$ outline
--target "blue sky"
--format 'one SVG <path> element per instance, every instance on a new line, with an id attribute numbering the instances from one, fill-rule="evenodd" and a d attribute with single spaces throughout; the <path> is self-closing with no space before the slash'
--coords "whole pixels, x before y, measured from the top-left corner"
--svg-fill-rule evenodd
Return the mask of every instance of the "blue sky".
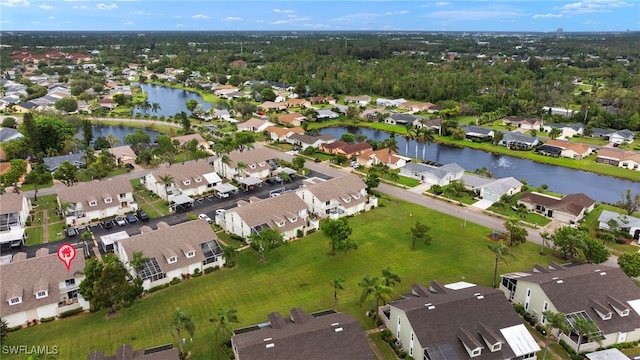
<path id="1" fill-rule="evenodd" d="M 389 1 L 381 0 L 325 1 L 302 0 L 288 1 L 202 0 L 198 1 L 106 0 L 0 0 L 0 30 L 112 30 L 123 31 L 162 30 L 166 31 L 213 30 L 270 30 L 344 31 L 355 30 L 402 31 L 554 31 L 561 27 L 565 32 L 582 31 L 637 31 L 640 27 L 640 0 L 543 0 L 531 1 L 527 0 L 409 1 Z"/>

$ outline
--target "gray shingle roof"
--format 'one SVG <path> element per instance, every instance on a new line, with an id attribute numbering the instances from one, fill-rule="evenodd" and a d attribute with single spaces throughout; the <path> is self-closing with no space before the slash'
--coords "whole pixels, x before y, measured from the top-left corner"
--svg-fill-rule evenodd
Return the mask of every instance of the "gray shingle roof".
<path id="1" fill-rule="evenodd" d="M 529 144 L 533 144 L 537 138 L 529 135 L 518 132 L 505 132 L 503 136 L 503 141 L 506 142 L 511 142 L 515 141 Z"/>
<path id="2" fill-rule="evenodd" d="M 307 206 L 302 199 L 292 192 L 283 195 L 255 201 L 248 204 L 227 210 L 226 217 L 231 213 L 235 213 L 251 228 L 265 224 L 282 232 L 296 228 L 303 225 L 307 220 L 296 214 L 307 209 Z M 276 225 L 276 221 L 281 221 L 285 220 L 285 225 L 281 227 Z M 294 215 L 297 221 L 289 221 Z"/>
<path id="3" fill-rule="evenodd" d="M 438 167 L 420 163 L 414 163 L 410 162 L 405 165 L 404 168 L 417 173 L 427 173 L 432 174 L 439 179 L 443 178 L 449 174 L 453 174 L 461 172 L 464 172 L 464 168 L 455 163 L 448 164 Z"/>
<path id="4" fill-rule="evenodd" d="M 85 165 L 84 154 L 85 156 L 85 151 L 81 151 L 77 153 L 73 153 L 65 155 L 44 158 L 43 161 L 50 171 L 53 172 L 59 167 L 59 165 L 66 161 L 68 161 L 76 165 L 77 167 Z"/>
<path id="5" fill-rule="evenodd" d="M 63 186 L 56 187 L 56 193 L 61 200 L 72 203 L 81 203 L 83 211 L 89 211 L 100 210 L 120 206 L 119 194 L 124 194 L 133 192 L 133 187 L 127 178 L 115 178 L 106 180 L 77 183 L 71 187 Z M 96 205 L 92 206 L 88 205 L 90 201 L 95 201 Z M 108 198 L 111 198 L 110 202 L 106 202 Z"/>
<path id="6" fill-rule="evenodd" d="M 23 207 L 23 201 L 25 196 L 27 195 L 15 193 L 6 193 L 1 195 L 0 196 L 0 214 L 10 214 L 17 213 L 21 211 Z"/>

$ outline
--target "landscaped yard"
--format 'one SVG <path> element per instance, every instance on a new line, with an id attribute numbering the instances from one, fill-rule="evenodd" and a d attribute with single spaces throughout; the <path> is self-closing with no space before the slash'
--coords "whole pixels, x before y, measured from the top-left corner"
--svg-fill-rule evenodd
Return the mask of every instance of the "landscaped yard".
<path id="1" fill-rule="evenodd" d="M 99 349 L 113 355 L 117 345 L 125 343 L 141 348 L 160 345 L 174 341 L 168 330 L 171 313 L 178 306 L 192 312 L 197 329 L 192 343 L 187 343 L 186 350 L 193 351 L 193 359 L 222 359 L 214 342 L 216 330 L 208 320 L 221 307 L 232 307 L 238 310 L 241 323 L 232 325 L 238 328 L 266 321 L 269 312 L 280 311 L 286 316 L 291 308 L 300 307 L 309 313 L 333 307 L 333 291 L 330 282 L 337 275 L 344 277 L 346 290 L 339 293 L 339 311 L 345 311 L 359 319 L 366 329 L 373 328 L 373 322 L 364 315 L 370 304 L 357 305 L 361 292 L 357 284 L 367 272 L 377 277 L 387 265 L 402 278 L 402 283 L 394 288 L 394 297 L 409 291 L 412 284 L 418 282 L 426 284 L 433 279 L 446 283 L 464 280 L 484 285 L 492 284 L 494 256 L 487 248 L 491 230 L 470 223 L 462 229 L 457 218 L 448 216 L 414 204 L 383 198 L 379 208 L 349 219 L 359 249 L 330 257 L 328 240 L 320 231 L 276 250 L 267 256 L 268 262 L 260 263 L 258 254 L 251 250 L 242 252 L 237 260 L 237 266 L 187 281 L 152 294 L 127 309 L 120 310 L 117 316 L 107 319 L 104 311 L 74 317 L 25 329 L 8 334 L 7 345 L 27 344 L 59 346 L 61 359 L 83 359 L 90 351 Z M 501 264 L 499 272 L 529 270 L 536 263 L 545 264 L 554 259 L 550 256 L 539 256 L 539 245 L 525 244 L 512 250 L 516 256 L 508 268 Z M 416 249 L 411 251 L 408 232 L 418 219 L 432 227 L 432 245 L 417 244 Z"/>

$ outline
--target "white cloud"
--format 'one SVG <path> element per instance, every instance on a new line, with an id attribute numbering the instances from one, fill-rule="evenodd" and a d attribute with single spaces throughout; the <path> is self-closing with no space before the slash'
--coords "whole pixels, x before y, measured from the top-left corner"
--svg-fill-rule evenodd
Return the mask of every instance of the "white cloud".
<path id="1" fill-rule="evenodd" d="M 532 18 L 537 19 L 547 19 L 558 18 L 562 18 L 565 16 L 561 14 L 554 14 L 548 13 L 546 14 L 536 14 L 532 16 Z"/>
<path id="2" fill-rule="evenodd" d="M 436 4 L 434 5 L 439 6 L 447 6 L 452 4 L 450 2 L 446 2 L 442 1 L 443 2 L 436 2 Z"/>
<path id="3" fill-rule="evenodd" d="M 134 25 L 134 22 L 129 20 L 126 20 L 121 24 L 126 25 Z"/>
<path id="4" fill-rule="evenodd" d="M 519 17 L 523 15 L 522 13 L 515 11 L 509 11 L 505 9 L 501 10 L 497 9 L 495 10 L 459 10 L 437 11 L 427 14 L 426 17 L 440 19 L 447 19 L 447 21 L 476 21 L 496 19 L 503 20 L 508 17 Z"/>
<path id="5" fill-rule="evenodd" d="M 353 13 L 355 14 L 350 14 L 346 15 L 336 18 L 330 19 L 330 21 L 336 21 L 345 22 L 363 20 L 367 20 L 379 17 L 381 15 L 377 13 Z"/>
<path id="6" fill-rule="evenodd" d="M 389 11 L 385 12 L 385 15 L 402 15 L 407 14 L 410 12 L 407 10 L 401 10 L 397 11 Z"/>
<path id="7" fill-rule="evenodd" d="M 294 13 L 294 11 L 293 10 L 281 9 L 276 8 L 272 10 L 274 11 L 272 12 L 281 13 Z"/>
<path id="8" fill-rule="evenodd" d="M 0 6 L 7 7 L 16 7 L 27 6 L 29 5 L 29 1 L 27 0 L 9 0 L 5 1 L 1 1 L 0 3 Z"/>
<path id="9" fill-rule="evenodd" d="M 81 5 L 79 6 L 75 5 L 73 6 L 72 7 L 72 8 L 77 9 L 87 10 L 89 8 L 85 5 Z"/>
<path id="10" fill-rule="evenodd" d="M 191 17 L 194 19 L 208 19 L 208 16 L 202 14 L 198 14 Z"/>
<path id="11" fill-rule="evenodd" d="M 276 21 L 270 22 L 270 24 L 274 25 L 278 25 L 290 23 L 286 20 L 278 20 Z"/>
<path id="12" fill-rule="evenodd" d="M 100 3 L 95 6 L 100 10 L 110 10 L 118 8 L 118 7 L 116 4 L 112 3 L 109 5 L 102 3 Z"/>
<path id="13" fill-rule="evenodd" d="M 176 27 L 186 27 L 186 25 L 182 24 L 176 24 Z"/>
<path id="14" fill-rule="evenodd" d="M 314 28 L 330 28 L 331 26 L 324 24 L 312 24 L 306 23 L 302 25 L 303 27 Z"/>
<path id="15" fill-rule="evenodd" d="M 612 8 L 630 7 L 635 5 L 624 1 L 616 0 L 584 0 L 573 3 L 567 4 L 561 7 L 562 12 L 566 14 L 581 14 L 594 13 L 609 12 L 611 7 Z"/>
<path id="16" fill-rule="evenodd" d="M 48 19 L 53 20 L 56 18 L 53 16 L 49 16 Z"/>
<path id="17" fill-rule="evenodd" d="M 38 6 L 40 8 L 45 10 L 49 10 L 54 9 L 54 7 L 46 4 L 42 4 Z"/>
<path id="18" fill-rule="evenodd" d="M 182 18 L 182 16 L 180 15 L 174 15 L 173 18 Z"/>
<path id="19" fill-rule="evenodd" d="M 223 21 L 239 21 L 243 20 L 243 19 L 239 17 L 235 17 L 230 16 L 226 17 L 220 20 Z"/>

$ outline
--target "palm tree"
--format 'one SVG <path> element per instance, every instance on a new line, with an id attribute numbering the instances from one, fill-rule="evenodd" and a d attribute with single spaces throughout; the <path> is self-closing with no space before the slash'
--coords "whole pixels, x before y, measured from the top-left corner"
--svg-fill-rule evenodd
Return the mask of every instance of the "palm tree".
<path id="1" fill-rule="evenodd" d="M 391 134 L 391 135 L 385 142 L 388 149 L 388 165 L 390 168 L 391 164 L 391 157 L 394 152 L 397 153 L 398 148 L 398 144 L 394 134 Z"/>
<path id="2" fill-rule="evenodd" d="M 373 290 L 378 280 L 376 277 L 372 277 L 370 274 L 366 274 L 358 285 L 363 289 L 361 295 L 359 299 L 359 305 L 361 306 L 363 302 L 370 298 L 373 294 Z M 370 310 L 372 310 L 372 304 L 370 301 Z"/>
<path id="3" fill-rule="evenodd" d="M 232 162 L 230 157 L 226 154 L 224 154 L 223 156 L 222 154 L 221 160 L 223 171 L 223 175 L 226 179 L 226 168 L 224 165 L 228 166 L 229 168 Z"/>
<path id="4" fill-rule="evenodd" d="M 544 317 L 546 324 L 546 330 L 545 346 L 542 358 L 542 360 L 546 360 L 547 351 L 552 329 L 558 329 L 559 332 L 568 333 L 570 332 L 570 326 L 568 322 L 564 313 L 555 313 L 548 310 L 543 312 Z"/>
<path id="5" fill-rule="evenodd" d="M 551 241 L 551 234 L 545 231 L 544 231 L 540 233 L 540 234 L 542 241 L 541 248 L 541 252 L 542 256 L 544 253 L 545 245 L 550 239 Z"/>
<path id="6" fill-rule="evenodd" d="M 109 142 L 111 148 L 112 148 L 117 145 L 120 144 L 120 140 L 114 135 L 113 134 L 109 134 L 107 137 L 107 141 Z"/>
<path id="7" fill-rule="evenodd" d="M 237 310 L 231 308 L 227 309 L 220 307 L 215 317 L 210 318 L 209 321 L 216 324 L 218 328 L 216 332 L 222 331 L 223 335 L 222 343 L 226 342 L 227 335 L 227 331 L 231 323 L 238 323 L 239 319 L 237 314 Z"/>
<path id="8" fill-rule="evenodd" d="M 334 291 L 334 311 L 337 311 L 338 305 L 338 290 L 343 290 L 345 289 L 344 284 L 344 279 L 339 275 L 337 275 L 332 281 L 331 283 Z"/>
<path id="9" fill-rule="evenodd" d="M 495 255 L 495 261 L 493 281 L 493 288 L 496 288 L 496 285 L 498 266 L 500 260 L 508 266 L 508 263 L 506 259 L 507 256 L 511 257 L 515 259 L 515 255 L 512 254 L 507 246 L 504 245 L 502 241 L 500 241 L 494 244 L 488 244 L 487 246 Z"/>
<path id="10" fill-rule="evenodd" d="M 398 274 L 392 272 L 390 267 L 388 265 L 387 267 L 382 269 L 382 279 L 384 279 L 384 284 L 387 286 L 393 286 L 397 284 L 397 283 L 401 283 L 401 280 Z"/>
<path id="11" fill-rule="evenodd" d="M 576 354 L 580 354 L 580 349 L 582 340 L 584 336 L 587 336 L 587 340 L 589 340 L 589 336 L 594 334 L 598 332 L 598 327 L 593 321 L 593 320 L 581 317 L 576 317 L 574 323 L 574 329 L 578 335 L 578 341 L 577 345 Z"/>
<path id="12" fill-rule="evenodd" d="M 145 257 L 142 251 L 133 251 L 132 255 L 132 259 L 129 261 L 129 265 L 133 268 L 136 273 L 137 276 L 140 276 L 140 274 L 144 268 L 144 263 L 151 259 L 147 258 L 149 257 Z"/>
<path id="13" fill-rule="evenodd" d="M 170 324 L 170 333 L 174 336 L 174 329 L 178 339 L 179 353 L 183 355 L 183 344 L 182 331 L 185 331 L 192 337 L 195 331 L 195 326 L 192 319 L 191 315 L 189 312 L 178 307 L 174 311 L 171 323 Z"/>
<path id="14" fill-rule="evenodd" d="M 551 139 L 557 139 L 562 133 L 560 129 L 556 128 L 552 128 L 549 132 L 549 134 L 548 134 Z"/>
<path id="15" fill-rule="evenodd" d="M 240 174 L 240 172 L 246 170 L 248 167 L 246 163 L 242 162 L 238 162 L 236 166 L 236 170 L 238 174 L 239 176 Z"/>
<path id="16" fill-rule="evenodd" d="M 377 279 L 376 277 L 375 281 L 376 280 L 372 289 L 372 294 L 376 300 L 376 321 L 378 318 L 378 309 L 381 301 L 384 305 L 390 299 L 393 292 L 392 286 L 385 285 L 385 278 Z"/>
<path id="17" fill-rule="evenodd" d="M 426 156 L 426 147 L 435 141 L 434 132 L 432 128 L 427 127 L 423 127 L 419 132 L 417 138 L 422 145 L 423 143 L 423 149 L 422 160 L 424 160 Z M 416 155 L 417 153 L 417 149 L 418 145 L 416 142 Z"/>
<path id="18" fill-rule="evenodd" d="M 238 255 L 238 251 L 232 246 L 227 245 L 222 247 L 223 255 L 225 262 L 228 267 L 233 267 L 235 264 L 235 259 L 236 259 Z"/>
<path id="19" fill-rule="evenodd" d="M 157 113 L 161 108 L 160 104 L 156 102 L 154 102 L 151 104 L 151 108 L 152 112 L 157 114 Z"/>
<path id="20" fill-rule="evenodd" d="M 411 125 L 407 124 L 409 125 L 406 125 L 406 132 L 403 136 L 405 140 L 405 155 L 407 155 L 408 157 L 409 151 L 409 141 L 415 139 L 417 134 L 419 131 Z"/>
<path id="21" fill-rule="evenodd" d="M 164 174 L 159 177 L 159 180 L 163 183 L 164 183 L 165 194 L 167 195 L 167 199 L 168 197 L 167 190 L 171 185 L 174 181 L 174 179 L 172 175 L 168 174 Z"/>

